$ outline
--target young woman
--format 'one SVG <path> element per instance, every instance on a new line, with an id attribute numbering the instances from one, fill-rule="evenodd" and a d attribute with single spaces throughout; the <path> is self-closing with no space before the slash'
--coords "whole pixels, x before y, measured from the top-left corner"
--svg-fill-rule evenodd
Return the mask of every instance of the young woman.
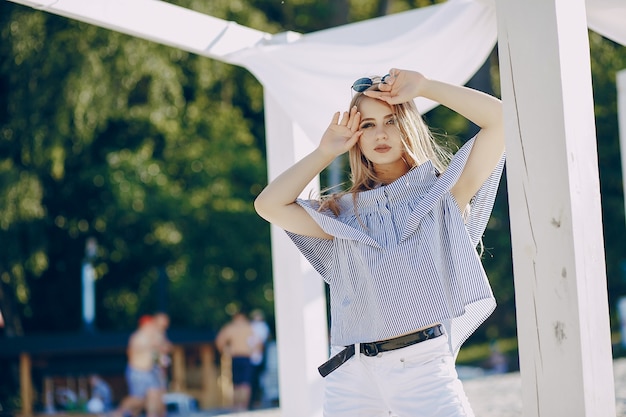
<path id="1" fill-rule="evenodd" d="M 495 302 L 476 249 L 491 212 L 504 161 L 504 145 L 501 101 L 475 90 L 429 79 L 417 72 L 391 68 L 387 76 L 360 79 L 352 86 L 356 92 L 348 112 L 336 113 L 316 149 L 269 184 L 255 201 L 255 208 L 262 217 L 285 230 L 298 247 L 329 285 L 331 316 L 331 359 L 319 368 L 326 380 L 324 415 L 328 417 L 418 417 L 452 417 L 473 415 L 455 370 L 454 362 L 460 345 L 494 311 Z M 416 96 L 431 99 L 455 111 L 480 127 L 480 132 L 451 157 L 436 144 L 412 101 Z M 352 185 L 347 191 L 325 196 L 319 200 L 304 200 L 297 198 L 308 183 L 337 156 L 349 152 Z"/>

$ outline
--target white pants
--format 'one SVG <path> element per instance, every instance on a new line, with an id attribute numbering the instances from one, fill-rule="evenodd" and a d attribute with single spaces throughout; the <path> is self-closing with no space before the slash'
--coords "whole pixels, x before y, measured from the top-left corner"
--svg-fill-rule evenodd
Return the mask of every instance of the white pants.
<path id="1" fill-rule="evenodd" d="M 326 377 L 324 412 L 325 417 L 474 417 L 455 368 L 454 360 L 448 346 L 447 335 L 443 335 L 405 348 L 382 353 L 375 357 L 368 357 L 358 353 Z M 331 356 L 342 350 L 341 346 L 332 346 Z"/>

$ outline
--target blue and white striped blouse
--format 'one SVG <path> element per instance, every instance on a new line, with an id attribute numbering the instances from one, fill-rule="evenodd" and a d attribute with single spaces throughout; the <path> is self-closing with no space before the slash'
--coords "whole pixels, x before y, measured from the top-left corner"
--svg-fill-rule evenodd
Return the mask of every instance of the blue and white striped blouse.
<path id="1" fill-rule="evenodd" d="M 445 172 L 439 175 L 430 161 L 422 164 L 390 184 L 359 193 L 355 209 L 352 195 L 345 195 L 339 200 L 340 213 L 337 217 L 330 211 L 318 211 L 319 203 L 315 200 L 296 200 L 326 232 L 335 238 L 330 240 L 287 233 L 299 249 L 329 285 L 331 301 L 331 341 L 333 345 L 346 345 L 387 339 L 438 322 L 445 324 L 450 340 L 451 350 L 455 356 L 461 345 L 492 312 L 496 303 L 476 249 L 490 216 L 504 163 L 504 156 L 470 203 L 471 211 L 464 219 L 450 191 L 463 170 L 475 139 L 471 139 L 456 153 Z"/>

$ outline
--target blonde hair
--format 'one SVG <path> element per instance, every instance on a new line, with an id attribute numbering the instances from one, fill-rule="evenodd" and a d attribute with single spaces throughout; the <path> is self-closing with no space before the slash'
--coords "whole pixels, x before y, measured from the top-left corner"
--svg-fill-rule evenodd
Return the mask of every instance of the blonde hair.
<path id="1" fill-rule="evenodd" d="M 430 160 L 438 172 L 443 172 L 451 159 L 451 153 L 436 141 L 431 131 L 422 118 L 414 102 L 411 100 L 402 104 L 391 105 L 392 111 L 396 119 L 398 128 L 400 132 L 404 150 L 404 160 L 408 167 L 412 168 Z M 372 164 L 363 154 L 359 146 L 355 145 L 349 150 L 348 155 L 350 167 L 350 186 L 347 190 L 323 195 L 320 210 L 330 209 L 337 215 L 339 211 L 338 199 L 347 194 L 352 194 L 355 204 L 358 192 L 370 190 L 377 187 L 382 181 L 377 175 Z M 373 99 L 366 96 L 362 92 L 355 94 L 351 101 L 349 109 L 355 106 L 359 107 L 363 99 Z M 379 84 L 375 84 L 367 90 L 377 90 Z"/>

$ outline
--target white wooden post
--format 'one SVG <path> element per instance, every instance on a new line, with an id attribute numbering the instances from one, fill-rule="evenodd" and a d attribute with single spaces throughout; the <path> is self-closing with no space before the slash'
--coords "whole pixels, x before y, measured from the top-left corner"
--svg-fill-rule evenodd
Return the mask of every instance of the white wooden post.
<path id="1" fill-rule="evenodd" d="M 509 194 L 524 416 L 614 417 L 616 413 L 603 242 L 589 50 L 584 0 L 497 0 L 500 66 L 507 139 L 507 173 Z"/>
<path id="2" fill-rule="evenodd" d="M 279 365 L 280 407 L 282 417 L 322 417 L 323 381 L 316 368 L 328 358 L 328 332 L 324 284 L 322 279 L 297 249 L 282 229 L 272 226 L 271 232 L 277 337 Z M 265 91 L 266 136 L 269 179 L 273 179 L 300 159 L 314 149 L 314 145 L 284 111 L 278 102 L 269 92 Z M 319 193 L 319 181 L 315 181 L 303 193 L 303 197 L 307 197 L 311 191 Z"/>
<path id="3" fill-rule="evenodd" d="M 621 155 L 621 162 L 623 183 L 625 206 L 626 208 L 626 70 L 621 70 L 616 74 L 617 94 L 618 121 Z"/>

